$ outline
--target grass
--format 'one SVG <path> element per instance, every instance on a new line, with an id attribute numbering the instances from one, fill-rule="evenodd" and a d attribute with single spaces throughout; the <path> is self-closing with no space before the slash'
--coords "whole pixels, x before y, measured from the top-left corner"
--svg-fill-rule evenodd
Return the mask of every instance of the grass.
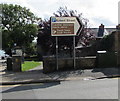
<path id="1" fill-rule="evenodd" d="M 34 68 L 42 64 L 40 62 L 30 61 L 25 61 L 23 65 L 22 63 L 22 71 L 26 71 Z"/>

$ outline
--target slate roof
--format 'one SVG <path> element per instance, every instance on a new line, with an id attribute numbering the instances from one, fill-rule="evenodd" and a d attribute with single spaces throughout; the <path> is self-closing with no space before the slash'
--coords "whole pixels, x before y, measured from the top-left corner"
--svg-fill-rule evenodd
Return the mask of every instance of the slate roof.
<path id="1" fill-rule="evenodd" d="M 116 28 L 105 28 L 104 31 L 104 35 L 108 35 L 112 33 L 114 31 L 116 31 Z M 98 29 L 100 28 L 91 28 L 91 29 L 95 34 L 97 38 Z"/>

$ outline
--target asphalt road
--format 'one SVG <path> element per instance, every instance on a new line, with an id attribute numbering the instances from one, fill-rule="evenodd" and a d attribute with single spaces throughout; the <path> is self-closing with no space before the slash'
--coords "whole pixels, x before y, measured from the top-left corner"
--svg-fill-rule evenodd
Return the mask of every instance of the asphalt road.
<path id="1" fill-rule="evenodd" d="M 69 81 L 53 83 L 36 84 L 22 85 L 18 85 L 2 86 L 2 99 L 118 99 L 118 79 L 114 78 L 115 79 L 108 79 L 90 80 Z"/>

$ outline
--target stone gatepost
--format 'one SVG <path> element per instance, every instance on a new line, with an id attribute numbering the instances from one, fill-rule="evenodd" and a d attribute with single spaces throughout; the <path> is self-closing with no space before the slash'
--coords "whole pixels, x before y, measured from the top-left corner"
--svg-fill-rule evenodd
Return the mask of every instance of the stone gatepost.
<path id="1" fill-rule="evenodd" d="M 118 32 L 118 60 L 117 58 L 118 62 L 118 66 L 120 67 L 120 29 Z"/>

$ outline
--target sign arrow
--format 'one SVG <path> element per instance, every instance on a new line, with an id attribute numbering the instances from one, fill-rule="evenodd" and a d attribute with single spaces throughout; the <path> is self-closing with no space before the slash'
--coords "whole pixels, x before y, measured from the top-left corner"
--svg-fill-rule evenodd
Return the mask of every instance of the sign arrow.
<path id="1" fill-rule="evenodd" d="M 72 36 L 79 35 L 83 27 L 82 21 L 81 23 L 79 19 L 80 18 L 74 17 L 51 17 L 51 35 L 54 36 Z"/>

